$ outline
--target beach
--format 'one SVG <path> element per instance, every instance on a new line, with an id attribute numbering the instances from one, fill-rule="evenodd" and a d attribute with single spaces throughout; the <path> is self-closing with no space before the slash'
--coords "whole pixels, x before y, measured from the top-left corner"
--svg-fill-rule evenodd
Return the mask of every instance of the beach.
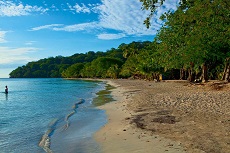
<path id="1" fill-rule="evenodd" d="M 105 109 L 108 116 L 108 123 L 95 134 L 95 138 L 100 145 L 102 152 L 107 153 L 125 153 L 129 152 L 140 153 L 160 153 L 164 152 L 177 153 L 189 152 L 187 153 L 226 153 L 230 152 L 230 85 L 222 82 L 210 81 L 204 84 L 200 83 L 196 84 L 192 84 L 186 81 L 165 81 L 159 82 L 139 80 L 129 80 L 121 79 L 119 80 L 106 80 L 106 82 L 116 88 L 111 90 L 111 93 L 115 101 L 99 107 L 101 109 Z"/>

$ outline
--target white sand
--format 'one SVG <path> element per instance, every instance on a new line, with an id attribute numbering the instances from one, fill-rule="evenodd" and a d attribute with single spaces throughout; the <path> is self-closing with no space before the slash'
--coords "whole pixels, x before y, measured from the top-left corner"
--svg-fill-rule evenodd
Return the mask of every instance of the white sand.
<path id="1" fill-rule="evenodd" d="M 129 123 L 133 112 L 127 108 L 127 104 L 132 101 L 132 91 L 129 89 L 125 89 L 120 86 L 113 81 L 108 80 L 108 84 L 109 84 L 118 88 L 112 90 L 113 98 L 117 101 L 112 102 L 100 107 L 100 109 L 105 109 L 108 116 L 108 123 L 99 131 L 95 135 L 95 139 L 100 143 L 101 147 L 103 153 L 161 153 L 165 153 L 163 152 L 172 153 L 182 153 L 186 151 L 180 146 L 180 142 L 173 141 L 168 139 L 166 139 L 157 135 L 153 135 L 151 132 L 136 128 L 135 125 Z"/>

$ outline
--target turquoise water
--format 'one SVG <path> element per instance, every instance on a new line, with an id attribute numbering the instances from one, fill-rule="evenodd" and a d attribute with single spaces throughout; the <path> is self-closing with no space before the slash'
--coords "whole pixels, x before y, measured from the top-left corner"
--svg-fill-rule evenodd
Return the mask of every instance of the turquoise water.
<path id="1" fill-rule="evenodd" d="M 51 150 L 55 153 L 73 153 L 85 153 L 92 152 L 96 153 L 101 151 L 98 145 L 92 138 L 93 133 L 106 123 L 106 116 L 104 111 L 92 107 L 92 99 L 96 96 L 95 93 L 104 88 L 104 83 L 100 82 L 95 82 L 76 80 L 52 79 L 0 79 L 0 106 L 0 153 L 43 153 L 47 148 Z M 39 146 L 42 138 L 48 147 L 45 149 Z M 5 95 L 4 91 L 5 85 L 7 85 L 9 89 L 9 94 Z"/>

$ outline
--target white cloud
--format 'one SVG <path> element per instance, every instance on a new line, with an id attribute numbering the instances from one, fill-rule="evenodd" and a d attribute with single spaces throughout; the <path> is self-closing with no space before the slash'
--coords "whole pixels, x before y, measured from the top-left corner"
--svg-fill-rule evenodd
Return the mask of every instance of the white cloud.
<path id="1" fill-rule="evenodd" d="M 151 26 L 148 30 L 143 23 L 146 18 L 150 12 L 141 10 L 142 3 L 137 0 L 101 0 L 101 4 L 87 4 L 87 6 L 84 4 L 72 6 L 67 3 L 68 6 L 71 11 L 76 11 L 76 13 L 90 13 L 91 11 L 98 14 L 98 21 L 77 24 L 71 25 L 55 25 L 57 24 L 43 26 L 34 28 L 31 30 L 51 29 L 55 31 L 66 31 L 70 32 L 77 31 L 90 31 L 97 29 L 101 29 L 101 34 L 97 34 L 99 39 L 117 39 L 122 38 L 126 36 L 137 36 L 150 35 L 152 36 L 156 34 L 158 30 L 162 27 L 163 22 L 159 18 L 162 14 L 170 10 L 176 10 L 176 4 L 178 4 L 180 0 L 176 0 L 172 1 L 170 0 L 166 0 L 163 6 L 160 7 L 156 10 L 155 15 L 151 22 Z M 119 34 L 108 34 L 110 30 L 115 30 Z"/>
<path id="2" fill-rule="evenodd" d="M 90 13 L 91 12 L 90 8 L 86 6 L 86 5 L 82 3 L 81 5 L 83 6 L 81 6 L 78 4 L 77 4 L 74 6 L 72 7 L 75 9 L 76 13 L 82 13 L 80 12 L 85 13 Z"/>
<path id="3" fill-rule="evenodd" d="M 25 42 L 25 45 L 30 46 L 34 44 L 35 43 L 37 42 L 35 41 L 29 41 Z"/>
<path id="4" fill-rule="evenodd" d="M 47 11 L 49 10 L 41 7 L 36 6 L 24 5 L 21 3 L 17 4 L 12 2 L 13 1 L 4 1 L 0 0 L 0 16 L 23 16 L 31 14 L 33 12 L 37 12 L 42 14 L 46 12 Z"/>
<path id="5" fill-rule="evenodd" d="M 111 29 L 119 31 L 128 35 L 155 35 L 159 29 L 162 25 L 162 21 L 158 19 L 162 13 L 167 12 L 167 11 L 172 9 L 176 10 L 176 3 L 180 0 L 174 0 L 173 2 L 168 0 L 166 0 L 164 6 L 158 8 L 155 15 L 153 20 L 152 20 L 150 29 L 147 29 L 143 23 L 143 22 L 149 14 L 149 13 L 150 12 L 141 10 L 142 4 L 139 0 L 131 0 L 127 1 L 115 0 L 102 0 L 102 5 L 98 6 L 97 8 L 99 11 L 99 24 L 104 28 Z"/>
<path id="6" fill-rule="evenodd" d="M 60 27 L 54 27 L 53 30 L 56 31 L 69 31 L 67 32 L 80 31 L 91 30 L 93 29 L 100 28 L 96 22 L 92 22 L 88 23 L 84 23 L 71 25 Z"/>
<path id="7" fill-rule="evenodd" d="M 66 25 L 66 26 L 62 24 L 54 24 L 41 26 L 32 28 L 30 31 L 36 31 L 45 29 L 49 29 L 55 31 L 65 31 L 69 32 L 80 31 L 88 31 L 93 29 L 97 29 L 101 28 L 98 24 L 97 22 L 91 22 L 89 23 L 85 23 L 70 25 Z"/>
<path id="8" fill-rule="evenodd" d="M 118 33 L 120 34 L 99 34 L 98 37 L 99 39 L 110 40 L 119 39 L 125 37 L 126 37 L 126 35 L 122 33 Z"/>
<path id="9" fill-rule="evenodd" d="M 68 3 L 67 4 L 67 5 L 69 9 L 72 13 L 89 13 L 87 14 L 92 13 L 98 13 L 97 7 L 101 4 L 95 3 L 97 4 L 85 4 L 83 3 L 79 4 L 77 3 L 74 5 L 73 6 Z M 65 9 L 66 11 L 68 10 L 66 9 Z"/>
<path id="10" fill-rule="evenodd" d="M 0 47 L 0 58 L 1 56 L 0 64 L 7 64 L 20 63 L 24 64 L 30 61 L 37 60 L 37 59 L 32 58 L 28 56 L 27 55 L 27 54 L 35 52 L 39 50 L 38 48 L 29 47 L 21 48 L 16 48 L 4 47 Z"/>
<path id="11" fill-rule="evenodd" d="M 55 28 L 55 27 L 59 27 L 64 25 L 62 24 L 49 24 L 51 25 L 46 25 L 32 28 L 30 31 L 36 31 L 46 29 L 51 29 L 51 30 Z"/>
<path id="12" fill-rule="evenodd" d="M 0 43 L 4 43 L 8 41 L 5 40 L 5 33 L 6 35 L 7 31 L 0 31 Z"/>

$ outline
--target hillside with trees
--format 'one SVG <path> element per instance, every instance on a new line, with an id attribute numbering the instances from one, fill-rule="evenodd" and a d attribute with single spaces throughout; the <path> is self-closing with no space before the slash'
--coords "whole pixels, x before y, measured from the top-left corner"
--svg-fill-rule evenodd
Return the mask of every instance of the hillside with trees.
<path id="1" fill-rule="evenodd" d="M 230 0 L 208 0 L 186 1 L 182 0 L 176 11 L 163 14 L 161 18 L 165 23 L 159 31 L 152 42 L 147 41 L 141 42 L 134 42 L 127 44 L 122 44 L 117 48 L 113 48 L 104 52 L 95 52 L 91 51 L 84 54 L 78 54 L 68 57 L 56 56 L 29 63 L 24 66 L 19 67 L 10 73 L 10 78 L 20 77 L 24 78 L 33 77 L 39 78 L 54 77 L 77 78 L 135 78 L 152 80 L 155 79 L 159 80 L 161 75 L 166 79 L 182 79 L 192 81 L 198 80 L 204 82 L 210 79 L 218 79 L 228 81 L 230 80 Z M 140 0 L 143 4 L 143 8 L 152 12 L 144 22 L 147 28 L 151 26 L 150 22 L 156 8 L 164 3 L 164 1 L 160 4 L 154 0 Z"/>
<path id="2" fill-rule="evenodd" d="M 92 63 L 95 63 L 96 59 L 104 58 L 109 61 L 105 64 L 116 61 L 118 65 L 122 65 L 124 63 L 125 59 L 124 57 L 123 59 L 123 53 L 121 50 L 112 48 L 113 49 L 106 51 L 108 52 L 103 52 L 97 51 L 99 52 L 90 51 L 86 53 L 78 53 L 73 55 L 69 57 L 65 57 L 61 56 L 51 57 L 32 62 L 30 62 L 25 65 L 14 70 L 10 73 L 10 78 L 58 78 L 62 77 L 69 78 L 74 78 L 78 77 L 87 76 L 87 66 Z M 95 77 L 97 77 L 90 74 L 89 76 Z M 80 71 L 84 68 L 85 71 Z"/>

